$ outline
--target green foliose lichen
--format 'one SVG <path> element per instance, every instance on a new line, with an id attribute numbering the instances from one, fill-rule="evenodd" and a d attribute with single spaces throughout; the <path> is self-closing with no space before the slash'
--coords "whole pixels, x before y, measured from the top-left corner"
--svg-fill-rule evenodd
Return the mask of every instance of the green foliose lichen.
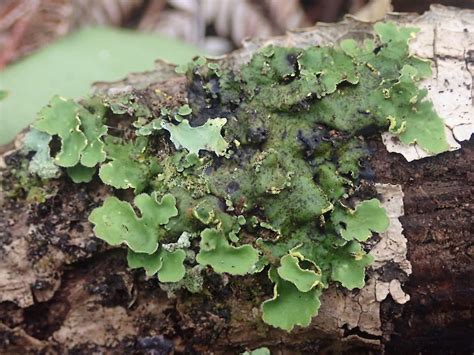
<path id="1" fill-rule="evenodd" d="M 390 223 L 378 199 L 359 201 L 360 180 L 367 177 L 367 150 L 365 138 L 389 130 L 406 143 L 416 142 L 427 151 L 437 153 L 447 149 L 442 122 L 416 82 L 430 74 L 430 63 L 409 55 L 407 42 L 417 30 L 398 27 L 387 22 L 375 25 L 377 40 L 367 40 L 361 45 L 349 39 L 336 46 L 299 48 L 268 46 L 255 53 L 248 63 L 233 69 L 200 58 L 176 70 L 188 79 L 188 103 L 176 107 L 141 104 L 135 93 L 92 98 L 79 103 L 57 97 L 42 111 L 29 138 L 29 149 L 36 152 L 31 161 L 30 170 L 45 178 L 55 178 L 63 166 L 74 182 L 84 183 L 94 179 L 116 189 L 130 189 L 135 195 L 133 204 L 110 195 L 90 216 L 96 236 L 113 245 L 125 244 L 129 248 L 128 259 L 130 268 L 144 268 L 148 277 L 157 277 L 171 293 L 181 286 L 198 293 L 203 287 L 202 270 L 233 275 L 267 273 L 275 291 L 262 305 L 262 318 L 268 324 L 290 331 L 296 325 L 307 326 L 318 312 L 321 293 L 334 281 L 349 289 L 364 287 L 365 268 L 373 261 L 362 245 L 375 233 L 383 233 Z M 52 138 L 60 143 L 59 149 L 49 149 Z"/>

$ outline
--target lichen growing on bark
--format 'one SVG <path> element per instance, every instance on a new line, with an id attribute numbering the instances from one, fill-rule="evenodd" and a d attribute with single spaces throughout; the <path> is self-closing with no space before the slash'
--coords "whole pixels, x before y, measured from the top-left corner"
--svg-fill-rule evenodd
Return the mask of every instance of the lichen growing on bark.
<path id="1" fill-rule="evenodd" d="M 409 55 L 407 42 L 417 30 L 382 23 L 375 26 L 378 38 L 359 45 L 351 39 L 333 47 L 287 48 L 271 46 L 263 48 L 237 71 L 200 58 L 178 69 L 188 78 L 188 103 L 182 106 L 161 104 L 160 108 L 129 93 L 108 97 L 95 96 L 79 103 L 55 97 L 41 113 L 30 135 L 46 134 L 36 148 L 32 144 L 28 149 L 37 151 L 31 171 L 45 178 L 52 178 L 51 162 L 65 170 L 74 182 L 99 181 L 116 189 L 117 196 L 110 196 L 89 216 L 97 236 L 112 245 L 124 244 L 129 247 L 128 261 L 131 268 L 143 267 L 149 277 L 156 275 L 160 283 L 179 283 L 194 293 L 201 288 L 189 279 L 200 279 L 195 266 L 211 267 L 215 272 L 237 275 L 265 272 L 274 284 L 274 295 L 262 303 L 263 321 L 289 331 L 296 325 L 307 326 L 318 311 L 320 295 L 331 282 L 338 282 L 348 289 L 363 287 L 366 267 L 372 260 L 361 245 L 375 232 L 382 232 L 388 227 L 388 218 L 376 199 L 358 202 L 357 192 L 364 174 L 362 162 L 369 154 L 364 137 L 389 130 L 406 143 L 416 142 L 426 150 L 437 153 L 447 149 L 442 122 L 415 82 L 430 74 L 430 64 Z M 132 198 L 118 190 L 132 190 Z M 36 166 L 42 162 L 48 166 L 43 168 Z"/>

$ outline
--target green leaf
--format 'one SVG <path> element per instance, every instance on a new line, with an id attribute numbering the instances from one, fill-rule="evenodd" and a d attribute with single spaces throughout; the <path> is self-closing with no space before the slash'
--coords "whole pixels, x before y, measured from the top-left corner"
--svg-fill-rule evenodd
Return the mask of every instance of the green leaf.
<path id="1" fill-rule="evenodd" d="M 389 220 L 384 209 L 381 207 L 380 202 L 376 199 L 369 200 L 366 200 L 357 205 L 355 210 L 335 209 L 331 216 L 332 222 L 339 227 L 339 232 L 344 239 L 349 241 L 355 239 L 361 241 L 366 241 L 371 235 L 371 231 L 381 233 L 387 229 L 389 225 Z"/>
<path id="2" fill-rule="evenodd" d="M 322 291 L 318 288 L 314 288 L 307 292 L 301 292 L 293 283 L 286 281 L 279 277 L 275 269 L 270 269 L 269 274 L 269 279 L 275 283 L 274 290 L 274 298 L 262 302 L 263 319 L 265 323 L 285 330 L 289 332 L 297 325 L 305 327 L 309 325 L 313 317 L 317 315 L 320 305 L 319 297 Z"/>
<path id="3" fill-rule="evenodd" d="M 49 144 L 52 138 L 49 134 L 39 131 L 35 129 L 31 129 L 25 136 L 24 143 L 24 148 L 27 152 L 32 151 L 36 152 L 30 161 L 28 169 L 30 173 L 36 174 L 40 177 L 46 179 L 50 179 L 59 177 L 60 171 L 58 167 L 54 162 L 50 155 L 50 151 Z"/>
<path id="4" fill-rule="evenodd" d="M 88 220 L 95 225 L 94 230 L 97 237 L 104 240 L 111 245 L 127 244 L 134 252 L 152 254 L 157 250 L 159 240 L 166 234 L 166 230 L 161 225 L 167 224 L 171 217 L 177 216 L 178 212 L 176 208 L 176 199 L 170 194 L 166 194 L 158 203 L 156 193 L 152 193 L 152 195 L 142 194 L 135 197 L 134 203 L 140 211 L 142 217 L 137 217 L 133 208 L 128 202 L 121 201 L 115 197 L 108 197 L 102 206 L 93 210 Z"/>
<path id="5" fill-rule="evenodd" d="M 345 287 L 351 290 L 355 288 L 362 288 L 366 282 L 364 281 L 365 275 L 365 267 L 371 264 L 374 260 L 372 256 L 365 253 L 362 249 L 361 245 L 358 242 L 352 241 L 342 247 L 337 249 L 336 249 L 334 258 L 332 262 L 332 270 L 331 277 L 334 281 L 338 281 Z"/>
<path id="6" fill-rule="evenodd" d="M 209 265 L 213 268 L 215 272 L 224 273 L 224 272 L 235 275 L 242 275 L 248 273 L 256 262 L 258 261 L 258 252 L 250 245 L 243 245 L 238 247 L 230 246 L 223 232 L 216 229 L 212 229 L 206 228 L 201 234 L 200 250 L 196 257 L 197 262 L 203 265 Z"/>
<path id="7" fill-rule="evenodd" d="M 38 130 L 47 133 L 52 136 L 57 135 L 61 138 L 61 149 L 55 158 L 55 163 L 60 166 L 65 167 L 72 167 L 79 162 L 83 150 L 87 144 L 87 140 L 84 134 L 80 129 L 81 122 L 78 115 L 79 105 L 72 100 L 68 100 L 58 96 L 53 97 L 48 105 L 40 111 L 38 120 L 32 126 Z"/>
<path id="8" fill-rule="evenodd" d="M 221 130 L 227 121 L 226 118 L 216 118 L 212 119 L 208 119 L 204 125 L 196 127 L 191 127 L 188 120 L 185 119 L 177 125 L 163 121 L 162 126 L 165 129 L 170 133 L 170 138 L 177 149 L 186 148 L 191 153 L 198 155 L 200 150 L 205 150 L 213 152 L 219 155 L 223 155 L 228 147 L 228 144 L 221 135 Z"/>
<path id="9" fill-rule="evenodd" d="M 321 280 L 321 274 L 319 269 L 317 274 L 315 271 L 301 268 L 299 262 L 304 261 L 304 257 L 298 253 L 291 253 L 287 255 L 280 259 L 281 266 L 277 270 L 279 276 L 283 279 L 291 282 L 297 287 L 299 291 L 303 292 L 307 292 L 313 288 L 318 285 Z M 317 266 L 313 264 L 314 268 Z"/>

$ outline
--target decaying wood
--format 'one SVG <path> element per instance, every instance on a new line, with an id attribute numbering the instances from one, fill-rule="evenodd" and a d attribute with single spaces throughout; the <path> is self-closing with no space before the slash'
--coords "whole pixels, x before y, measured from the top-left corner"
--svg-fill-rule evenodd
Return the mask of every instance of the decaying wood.
<path id="1" fill-rule="evenodd" d="M 55 196 L 40 205 L 11 200 L 0 190 L 0 352 L 15 352 L 116 351 L 137 352 L 236 353 L 261 346 L 289 353 L 342 352 L 346 350 L 405 352 L 423 351 L 433 353 L 450 350 L 469 351 L 474 292 L 468 281 L 472 268 L 473 252 L 470 225 L 472 218 L 472 163 L 474 155 L 472 143 L 456 143 L 460 150 L 410 163 L 399 154 L 388 153 L 380 139 L 374 139 L 372 164 L 376 175 L 376 188 L 391 218 L 390 230 L 371 241 L 371 253 L 375 258 L 364 289 L 351 292 L 333 287 L 324 294 L 320 314 L 308 328 L 299 328 L 290 334 L 269 327 L 261 321 L 258 305 L 271 293 L 271 286 L 263 276 L 260 283 L 246 277 L 224 278 L 207 274 L 204 294 L 177 293 L 171 298 L 152 280 L 146 280 L 141 272 L 127 269 L 123 249 L 112 249 L 94 237 L 86 217 L 108 191 L 105 187 L 73 185 L 62 179 L 54 183 Z M 472 122 L 472 101 L 466 106 L 467 99 L 471 100 L 472 78 L 465 75 L 472 67 L 474 13 L 455 9 L 436 7 L 422 16 L 395 14 L 389 17 L 401 23 L 410 23 L 422 28 L 422 36 L 414 50 L 421 56 L 424 52 L 438 64 L 431 86 L 442 85 L 451 93 L 448 97 L 433 89 L 430 94 L 435 103 L 463 100 L 463 105 L 449 105 L 448 125 L 456 138 L 470 139 L 465 130 Z M 97 83 L 95 90 L 105 92 L 138 90 L 156 105 L 170 97 L 178 103 L 186 99 L 184 83 L 175 73 L 172 66 L 159 62 L 154 72 L 132 75 L 118 83 Z M 323 25 L 270 40 L 274 43 L 296 46 L 323 44 L 349 37 L 363 38 L 371 35 L 371 25 L 349 19 L 339 24 Z M 223 65 L 235 66 L 248 59 L 253 51 L 269 40 L 248 42 L 244 49 L 220 60 Z M 441 68 L 445 65 L 451 70 L 463 59 L 462 82 L 443 79 Z M 454 33 L 465 48 L 442 45 Z M 19 163 L 15 151 L 2 154 L 9 166 Z M 459 33 L 459 23 L 469 30 Z"/>

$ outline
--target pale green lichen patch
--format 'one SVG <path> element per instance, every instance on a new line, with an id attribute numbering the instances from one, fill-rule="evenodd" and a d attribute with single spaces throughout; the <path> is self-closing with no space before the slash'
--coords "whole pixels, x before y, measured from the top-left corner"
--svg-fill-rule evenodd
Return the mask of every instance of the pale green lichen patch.
<path id="1" fill-rule="evenodd" d="M 382 233 L 389 227 L 389 220 L 384 210 L 377 199 L 372 199 L 364 201 L 357 205 L 355 210 L 351 210 L 346 208 L 338 208 L 332 213 L 331 217 L 332 221 L 339 230 L 340 233 L 343 238 L 349 241 L 355 239 L 359 241 L 366 241 L 371 236 L 372 232 Z"/>
<path id="2" fill-rule="evenodd" d="M 201 234 L 200 251 L 196 258 L 199 263 L 203 265 L 210 265 L 216 272 L 223 273 L 227 273 L 235 275 L 242 275 L 249 272 L 258 259 L 258 252 L 250 245 L 243 245 L 238 247 L 230 246 L 223 232 L 215 229 L 205 229 Z"/>
<path id="3" fill-rule="evenodd" d="M 279 276 L 283 279 L 291 282 L 297 287 L 299 291 L 303 292 L 307 292 L 313 288 L 318 285 L 321 280 L 321 273 L 317 266 L 313 264 L 313 265 L 316 270 L 307 269 L 303 269 L 300 265 L 300 257 L 304 262 L 304 257 L 300 254 L 288 254 L 281 258 L 280 262 L 281 266 L 277 270 Z"/>
<path id="4" fill-rule="evenodd" d="M 439 153 L 449 149 L 444 132 L 444 125 L 441 119 L 434 110 L 431 102 L 426 100 L 427 90 L 418 88 L 416 81 L 431 76 L 431 62 L 411 56 L 408 49 L 408 41 L 414 37 L 418 29 L 409 27 L 403 28 L 398 28 L 392 23 L 377 23 L 374 28 L 382 43 L 377 47 L 373 41 L 368 40 L 364 43 L 364 47 L 360 48 L 354 40 L 346 40 L 341 43 L 341 48 L 357 61 L 360 67 L 364 66 L 370 68 L 380 79 L 380 84 L 371 97 L 369 106 L 371 111 L 391 122 L 391 132 L 399 135 L 401 141 L 407 144 L 417 143 L 425 150 L 432 153 Z M 386 80 L 388 75 L 391 80 Z"/>
<path id="5" fill-rule="evenodd" d="M 67 171 L 66 169 L 68 175 L 74 183 L 87 183 L 91 181 L 93 177 L 96 172 L 96 168 L 92 167 L 93 168 L 86 167 L 79 164 L 72 167 L 67 168 Z"/>
<path id="6" fill-rule="evenodd" d="M 308 326 L 315 315 L 317 315 L 320 305 L 319 297 L 322 289 L 314 288 L 306 292 L 302 292 L 292 283 L 284 280 L 280 278 L 274 269 L 270 269 L 269 274 L 269 278 L 275 283 L 274 290 L 274 296 L 273 298 L 263 302 L 262 306 L 263 314 L 263 320 L 270 325 L 289 331 L 293 329 L 295 325 L 303 326 Z"/>
<path id="7" fill-rule="evenodd" d="M 331 263 L 332 265 L 332 271 L 331 276 L 333 280 L 338 281 L 345 287 L 351 290 L 355 288 L 360 288 L 364 287 L 365 269 L 373 260 L 373 257 L 365 253 L 359 243 L 351 241 L 336 250 Z"/>
<path id="8" fill-rule="evenodd" d="M 265 347 L 261 347 L 250 351 L 246 351 L 241 354 L 242 355 L 271 355 L 270 351 L 269 349 Z"/>
<path id="9" fill-rule="evenodd" d="M 141 212 L 141 217 L 138 217 L 132 207 L 128 202 L 122 201 L 114 197 L 108 197 L 102 206 L 94 210 L 88 219 L 95 225 L 94 231 L 97 236 L 112 245 L 126 244 L 131 250 L 140 253 L 152 254 L 157 250 L 159 241 L 163 238 L 166 232 L 162 225 L 167 224 L 171 218 L 177 215 L 176 200 L 172 195 L 167 194 L 159 202 L 155 193 L 148 195 L 143 193 L 135 197 L 134 203 Z"/>
<path id="10" fill-rule="evenodd" d="M 107 162 L 100 167 L 99 174 L 100 178 L 106 184 L 121 189 L 133 188 L 137 191 L 141 191 L 145 187 L 147 180 L 147 176 L 150 171 L 150 166 L 153 165 L 153 159 L 147 159 L 146 162 L 144 153 L 146 149 L 147 142 L 146 138 L 142 138 L 138 139 L 133 142 L 124 142 L 113 137 L 107 137 L 106 142 Z"/>
<path id="11" fill-rule="evenodd" d="M 147 276 L 150 277 L 156 274 L 161 268 L 163 264 L 163 259 L 161 253 L 157 251 L 157 252 L 151 254 L 141 253 L 136 253 L 130 249 L 128 250 L 127 259 L 128 265 L 131 269 L 142 268 L 145 270 Z"/>
<path id="12" fill-rule="evenodd" d="M 107 127 L 102 122 L 102 114 L 98 114 L 94 115 L 82 107 L 79 111 L 79 118 L 81 122 L 81 128 L 87 140 L 87 144 L 81 154 L 81 158 L 80 162 L 83 166 L 91 168 L 104 161 L 106 157 L 106 153 L 104 149 L 104 144 L 101 138 L 107 133 Z"/>
<path id="13" fill-rule="evenodd" d="M 163 264 L 162 266 L 158 271 L 158 278 L 160 282 L 177 282 L 181 280 L 185 275 L 185 268 L 183 264 L 186 254 L 184 250 L 179 249 L 172 252 L 162 249 L 161 252 Z"/>
<path id="14" fill-rule="evenodd" d="M 147 106 L 140 102 L 140 99 L 133 93 L 129 93 L 120 93 L 115 95 L 100 97 L 104 105 L 110 109 L 114 114 L 123 115 L 127 115 L 135 117 L 138 119 L 144 118 L 143 119 L 151 118 L 153 116 L 151 111 Z"/>
<path id="15" fill-rule="evenodd" d="M 24 144 L 24 149 L 27 151 L 34 151 L 35 153 L 29 163 L 29 171 L 34 174 L 36 174 L 40 177 L 46 179 L 50 179 L 58 177 L 60 174 L 60 169 L 55 163 L 50 153 L 50 149 L 49 145 L 52 139 L 52 138 L 49 134 L 32 129 L 25 135 Z"/>
<path id="16" fill-rule="evenodd" d="M 79 163 L 82 152 L 87 145 L 87 140 L 80 128 L 81 122 L 78 116 L 78 112 L 79 106 L 72 100 L 67 100 L 56 95 L 50 102 L 48 106 L 41 110 L 39 114 L 39 118 L 33 125 L 33 127 L 52 136 L 57 135 L 61 140 L 61 151 L 55 157 L 56 164 L 63 167 L 71 167 Z"/>
<path id="17" fill-rule="evenodd" d="M 416 143 L 429 152 L 434 153 L 439 153 L 448 150 L 449 147 L 445 137 L 444 129 L 444 125 L 441 119 L 433 109 L 433 105 L 430 101 L 426 100 L 427 91 L 418 89 L 416 85 L 415 80 L 419 72 L 416 68 L 410 65 L 405 65 L 401 70 L 399 81 L 386 93 L 390 97 L 390 101 L 385 101 L 386 105 L 386 114 L 394 120 L 391 127 L 391 131 L 399 135 L 402 142 L 407 144 Z M 401 105 L 407 102 L 411 105 Z"/>
<path id="18" fill-rule="evenodd" d="M 333 282 L 349 289 L 364 287 L 365 271 L 372 259 L 363 245 L 374 233 L 384 233 L 390 221 L 368 186 L 374 178 L 367 158 L 370 154 L 365 139 L 388 130 L 407 143 L 415 142 L 428 151 L 439 152 L 447 149 L 442 122 L 418 85 L 419 80 L 430 75 L 430 63 L 411 56 L 408 50 L 408 41 L 417 31 L 387 23 L 374 26 L 378 37 L 359 43 L 349 39 L 336 46 L 299 48 L 268 46 L 257 51 L 248 63 L 234 69 L 200 58 L 176 70 L 186 75 L 188 97 L 173 104 L 161 99 L 155 102 L 156 86 L 112 97 L 94 97 L 79 103 L 55 97 L 40 114 L 28 149 L 35 152 L 29 170 L 45 177 L 55 177 L 59 167 L 65 167 L 74 182 L 93 182 L 128 191 L 109 190 L 125 199 L 135 194 L 133 204 L 110 195 L 90 216 L 96 236 L 113 245 L 128 245 L 128 260 L 130 268 L 143 268 L 148 276 L 156 278 L 169 293 L 176 293 L 181 286 L 192 292 L 201 292 L 206 274 L 213 272 L 252 277 L 261 272 L 269 272 L 270 282 L 274 284 L 274 295 L 262 304 L 261 310 L 265 323 L 290 331 L 296 326 L 307 326 L 318 312 L 320 294 Z"/>
<path id="19" fill-rule="evenodd" d="M 56 95 L 50 102 L 48 106 L 41 110 L 39 114 L 39 118 L 32 126 L 38 130 L 53 136 L 58 136 L 61 140 L 61 150 L 55 157 L 56 164 L 63 167 L 72 167 L 79 163 L 87 167 L 93 167 L 105 159 L 104 144 L 100 138 L 107 133 L 107 128 L 102 122 L 102 116 L 103 112 L 95 115 L 91 113 L 86 109 L 72 100 L 67 100 Z"/>
<path id="20" fill-rule="evenodd" d="M 198 155 L 201 150 L 211 151 L 219 155 L 223 155 L 228 147 L 228 144 L 221 135 L 221 131 L 227 120 L 224 118 L 216 118 L 212 119 L 209 119 L 204 125 L 196 127 L 192 127 L 186 119 L 176 125 L 162 121 L 162 128 L 166 130 L 170 133 L 170 138 L 177 149 L 185 148 L 191 153 Z"/>
<path id="21" fill-rule="evenodd" d="M 192 109 L 190 108 L 188 104 L 186 104 L 182 106 L 178 109 L 178 115 L 183 116 L 187 116 L 191 114 L 192 113 Z"/>
<path id="22" fill-rule="evenodd" d="M 169 251 L 163 248 L 151 254 L 139 253 L 129 250 L 127 256 L 128 266 L 133 269 L 140 268 L 145 269 L 147 277 L 151 277 L 156 274 L 158 274 L 158 279 L 162 282 L 179 282 L 185 275 L 185 268 L 183 264 L 186 254 L 184 250 L 180 249 Z"/>

